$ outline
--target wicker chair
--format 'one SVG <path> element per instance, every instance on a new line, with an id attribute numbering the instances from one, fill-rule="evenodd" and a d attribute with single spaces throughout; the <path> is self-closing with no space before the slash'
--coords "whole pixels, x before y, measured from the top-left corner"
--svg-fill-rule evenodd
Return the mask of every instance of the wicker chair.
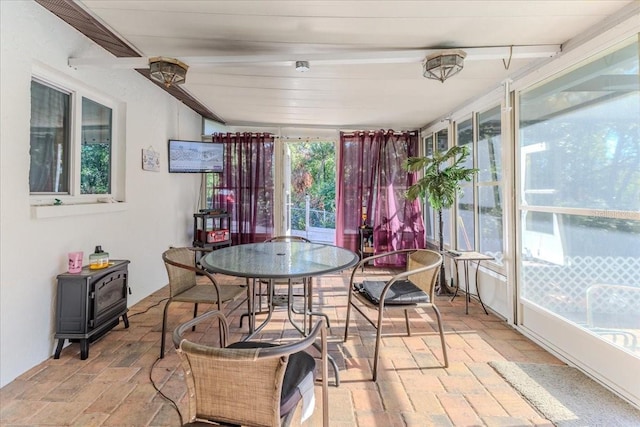
<path id="1" fill-rule="evenodd" d="M 353 269 L 351 276 L 346 318 L 344 341 L 347 342 L 351 308 L 355 308 L 370 324 L 376 328 L 376 338 L 373 368 L 373 380 L 376 382 L 382 330 L 382 324 L 385 310 L 404 310 L 407 334 L 411 335 L 408 310 L 415 308 L 432 308 L 436 315 L 440 335 L 445 368 L 448 368 L 448 359 L 442 322 L 440 313 L 435 304 L 435 288 L 443 257 L 435 251 L 420 249 L 406 249 L 383 253 L 362 259 Z M 360 283 L 354 283 L 359 271 L 366 263 L 378 258 L 402 255 L 407 256 L 407 266 L 406 271 L 396 275 L 387 281 L 379 281 L 365 280 Z M 371 319 L 356 302 L 356 300 L 367 307 L 376 310 L 378 314 L 377 322 Z"/>
<path id="2" fill-rule="evenodd" d="M 202 248 L 182 248 L 172 248 L 166 251 L 162 255 L 169 279 L 170 296 L 165 306 L 163 314 L 162 331 L 160 354 L 160 358 L 164 357 L 167 318 L 169 306 L 174 302 L 185 302 L 194 304 L 194 317 L 197 317 L 198 303 L 203 303 L 216 305 L 217 309 L 221 310 L 223 304 L 237 299 L 247 292 L 247 288 L 236 285 L 218 285 L 212 274 L 196 266 L 195 251 L 203 251 Z M 196 285 L 197 273 L 209 278 L 211 285 Z M 231 311 L 235 310 L 241 303 L 234 307 Z"/>
<path id="3" fill-rule="evenodd" d="M 314 389 L 315 373 L 315 359 L 304 350 L 312 346 L 320 334 L 321 341 L 323 426 L 328 426 L 328 395 L 326 330 L 321 319 L 309 335 L 294 343 L 278 345 L 262 342 L 245 341 L 225 346 L 228 327 L 224 315 L 218 311 L 209 311 L 179 326 L 173 334 L 173 342 L 181 359 L 189 394 L 189 413 L 187 427 L 210 426 L 210 422 L 249 426 L 275 426 L 288 425 L 300 415 L 302 420 L 309 416 L 315 405 Z M 222 328 L 222 347 L 213 347 L 188 341 L 182 336 L 189 328 L 209 318 L 217 318 Z"/>

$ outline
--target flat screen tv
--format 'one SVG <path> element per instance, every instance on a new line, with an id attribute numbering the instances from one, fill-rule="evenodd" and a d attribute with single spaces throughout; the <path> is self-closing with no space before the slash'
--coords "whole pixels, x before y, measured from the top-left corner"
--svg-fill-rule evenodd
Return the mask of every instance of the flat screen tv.
<path id="1" fill-rule="evenodd" d="M 214 143 L 197 141 L 179 140 L 168 140 L 168 146 L 169 156 L 168 165 L 170 173 L 200 173 L 223 172 L 223 161 L 224 145 L 219 143 Z"/>

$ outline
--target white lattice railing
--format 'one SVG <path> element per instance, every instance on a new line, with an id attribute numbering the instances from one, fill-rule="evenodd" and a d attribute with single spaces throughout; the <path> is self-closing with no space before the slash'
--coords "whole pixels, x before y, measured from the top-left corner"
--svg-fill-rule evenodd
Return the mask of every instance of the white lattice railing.
<path id="1" fill-rule="evenodd" d="M 632 257 L 567 257 L 564 265 L 558 265 L 539 263 L 526 263 L 523 267 L 521 278 L 522 288 L 522 297 L 555 312 L 564 313 L 586 313 L 586 303 L 587 289 L 594 285 L 620 285 L 640 288 L 640 258 Z"/>

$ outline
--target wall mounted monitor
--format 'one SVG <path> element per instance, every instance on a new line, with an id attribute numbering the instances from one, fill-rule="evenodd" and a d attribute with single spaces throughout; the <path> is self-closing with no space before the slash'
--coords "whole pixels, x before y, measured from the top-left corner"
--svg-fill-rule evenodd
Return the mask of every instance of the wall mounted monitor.
<path id="1" fill-rule="evenodd" d="M 219 143 L 214 143 L 198 141 L 178 140 L 168 140 L 168 164 L 170 173 L 208 173 L 215 172 L 219 173 L 223 171 L 224 145 Z"/>

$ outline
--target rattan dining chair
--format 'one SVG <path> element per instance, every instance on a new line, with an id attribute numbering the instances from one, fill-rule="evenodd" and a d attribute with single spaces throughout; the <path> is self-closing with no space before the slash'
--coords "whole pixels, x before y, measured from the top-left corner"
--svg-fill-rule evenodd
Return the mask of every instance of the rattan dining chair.
<path id="1" fill-rule="evenodd" d="M 228 331 L 227 321 L 220 311 L 209 311 L 181 325 L 174 331 L 173 342 L 181 359 L 189 394 L 188 422 L 184 426 L 210 426 L 212 422 L 246 426 L 288 426 L 294 421 L 305 421 L 311 414 L 315 406 L 315 358 L 305 351 L 316 344 L 316 339 L 320 337 L 320 357 L 322 368 L 322 411 L 323 426 L 328 426 L 328 364 L 326 329 L 322 319 L 317 322 L 309 335 L 296 342 L 278 345 L 272 343 L 248 341 L 225 345 Z M 222 331 L 221 347 L 214 347 L 189 341 L 184 335 L 190 328 L 210 318 L 217 319 Z"/>
<path id="2" fill-rule="evenodd" d="M 373 366 L 373 380 L 376 381 L 377 377 L 383 319 L 386 310 L 404 310 L 407 334 L 411 335 L 408 310 L 418 308 L 432 308 L 435 312 L 440 336 L 445 368 L 449 366 L 444 333 L 440 311 L 435 304 L 435 288 L 439 274 L 441 264 L 443 260 L 441 255 L 434 251 L 423 249 L 404 249 L 378 254 L 362 259 L 353 269 L 350 280 L 346 318 L 344 341 L 348 341 L 348 332 L 350 319 L 351 307 L 355 308 L 370 324 L 376 328 L 376 337 Z M 364 274 L 362 267 L 367 263 L 375 259 L 406 254 L 407 260 L 406 271 L 400 273 L 385 281 L 371 280 L 364 280 L 358 284 L 355 280 Z M 377 322 L 369 317 L 359 303 L 369 308 L 377 311 Z"/>
<path id="3" fill-rule="evenodd" d="M 163 312 L 162 331 L 160 353 L 160 358 L 164 357 L 166 334 L 166 328 L 169 306 L 174 302 L 194 303 L 194 317 L 197 316 L 199 303 L 215 305 L 218 310 L 222 310 L 223 304 L 240 299 L 243 294 L 247 295 L 247 288 L 236 285 L 219 285 L 212 274 L 198 267 L 195 261 L 195 253 L 199 251 L 208 252 L 202 248 L 178 247 L 180 248 L 170 248 L 161 255 L 164 262 L 169 280 L 169 287 L 170 295 Z M 201 275 L 207 278 L 210 283 L 197 285 L 197 275 Z M 233 311 L 243 303 L 241 302 L 229 311 Z"/>

